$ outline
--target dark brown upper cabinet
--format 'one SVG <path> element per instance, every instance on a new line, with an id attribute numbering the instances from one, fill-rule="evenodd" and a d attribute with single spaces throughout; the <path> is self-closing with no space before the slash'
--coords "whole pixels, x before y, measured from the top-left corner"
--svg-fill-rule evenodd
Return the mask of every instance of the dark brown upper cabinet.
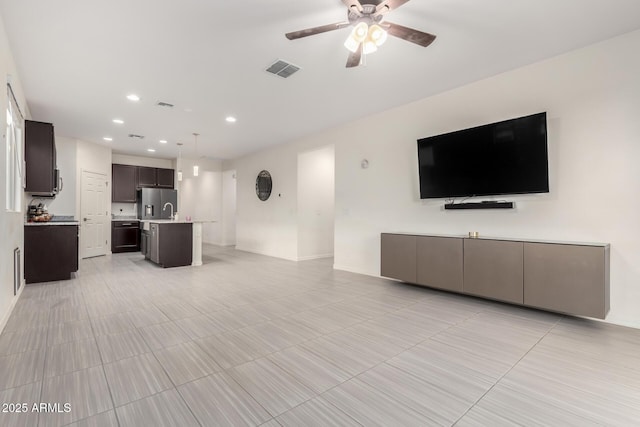
<path id="1" fill-rule="evenodd" d="M 138 166 L 137 184 L 138 188 L 157 187 L 157 168 Z"/>
<path id="2" fill-rule="evenodd" d="M 130 165 L 112 164 L 112 202 L 116 202 L 135 203 L 137 200 L 137 166 Z"/>
<path id="3" fill-rule="evenodd" d="M 156 177 L 157 179 L 157 187 L 173 189 L 174 187 L 174 169 L 166 169 L 158 168 Z"/>
<path id="4" fill-rule="evenodd" d="M 137 190 L 141 188 L 163 188 L 174 189 L 174 170 L 170 169 L 118 164 L 112 164 L 112 202 L 116 202 L 133 203 L 137 202 Z"/>
<path id="5" fill-rule="evenodd" d="M 25 150 L 26 172 L 26 186 L 25 191 L 45 196 L 54 196 L 57 190 L 56 165 L 56 151 L 53 124 L 28 120 L 25 120 Z"/>
<path id="6" fill-rule="evenodd" d="M 157 168 L 138 166 L 137 184 L 138 188 L 165 188 L 174 189 L 174 170 L 172 169 Z"/>

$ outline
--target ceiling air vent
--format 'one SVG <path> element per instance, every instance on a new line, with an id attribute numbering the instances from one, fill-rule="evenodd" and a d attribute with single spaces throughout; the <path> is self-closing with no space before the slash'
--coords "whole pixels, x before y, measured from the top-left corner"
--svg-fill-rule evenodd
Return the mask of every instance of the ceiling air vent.
<path id="1" fill-rule="evenodd" d="M 131 138 L 140 139 L 144 139 L 144 136 L 135 134 L 129 134 L 128 136 Z"/>
<path id="2" fill-rule="evenodd" d="M 174 106 L 175 105 L 170 103 L 159 101 L 158 101 L 156 105 L 160 107 L 173 108 Z"/>
<path id="3" fill-rule="evenodd" d="M 285 61 L 281 60 L 277 60 L 277 61 L 267 68 L 266 71 L 284 78 L 287 78 L 301 69 L 299 67 Z"/>

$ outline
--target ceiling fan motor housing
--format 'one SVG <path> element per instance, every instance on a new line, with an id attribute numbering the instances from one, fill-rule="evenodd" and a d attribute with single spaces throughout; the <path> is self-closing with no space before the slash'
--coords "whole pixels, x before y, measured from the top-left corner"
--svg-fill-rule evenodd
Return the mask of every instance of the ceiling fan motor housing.
<path id="1" fill-rule="evenodd" d="M 376 11 L 376 4 L 362 4 L 362 11 L 353 10 L 352 7 L 348 12 L 348 21 L 352 24 L 356 24 L 361 22 L 365 22 L 369 25 L 376 23 L 378 23 L 382 20 L 383 16 L 382 14 L 375 15 Z"/>

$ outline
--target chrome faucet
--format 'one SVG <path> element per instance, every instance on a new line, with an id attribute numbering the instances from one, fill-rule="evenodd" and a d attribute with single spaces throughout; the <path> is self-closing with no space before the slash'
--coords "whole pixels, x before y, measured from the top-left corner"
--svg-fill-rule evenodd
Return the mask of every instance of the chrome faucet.
<path id="1" fill-rule="evenodd" d="M 171 212 L 170 219 L 174 220 L 174 207 L 172 203 L 170 202 L 166 202 L 163 207 L 163 211 L 166 210 L 168 204 L 171 208 Z"/>

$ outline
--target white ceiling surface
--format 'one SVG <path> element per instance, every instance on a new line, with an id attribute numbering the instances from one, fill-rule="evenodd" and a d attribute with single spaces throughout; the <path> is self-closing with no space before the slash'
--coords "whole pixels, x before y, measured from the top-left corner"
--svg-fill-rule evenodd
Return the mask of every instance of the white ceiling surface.
<path id="1" fill-rule="evenodd" d="M 292 41 L 287 40 L 283 33 L 346 20 L 346 9 L 339 0 L 91 0 L 0 0 L 0 8 L 33 119 L 54 122 L 57 134 L 112 146 L 115 152 L 148 156 L 146 148 L 157 148 L 156 157 L 177 157 L 176 142 L 184 142 L 183 156 L 195 157 L 193 132 L 199 132 L 198 155 L 224 159 L 238 157 L 274 144 L 288 142 L 337 125 L 640 28 L 640 0 L 413 0 L 386 16 L 389 21 L 435 34 L 439 38 L 427 49 L 392 37 L 375 53 L 367 56 L 367 65 L 351 69 L 344 68 L 348 52 L 342 45 L 350 30 L 344 29 Z M 263 70 L 278 58 L 299 65 L 303 69 L 287 80 L 267 73 Z M 130 93 L 140 94 L 142 100 L 134 105 L 124 97 Z M 154 106 L 157 101 L 174 103 L 172 111 Z M 129 132 L 146 136 L 143 141 L 128 139 Z M 224 120 L 230 113 L 239 119 L 233 126 Z M 110 122 L 116 116 L 126 122 L 119 126 Z M 115 138 L 110 144 L 103 141 L 103 135 Z M 169 145 L 159 145 L 158 139 L 168 139 Z"/>

